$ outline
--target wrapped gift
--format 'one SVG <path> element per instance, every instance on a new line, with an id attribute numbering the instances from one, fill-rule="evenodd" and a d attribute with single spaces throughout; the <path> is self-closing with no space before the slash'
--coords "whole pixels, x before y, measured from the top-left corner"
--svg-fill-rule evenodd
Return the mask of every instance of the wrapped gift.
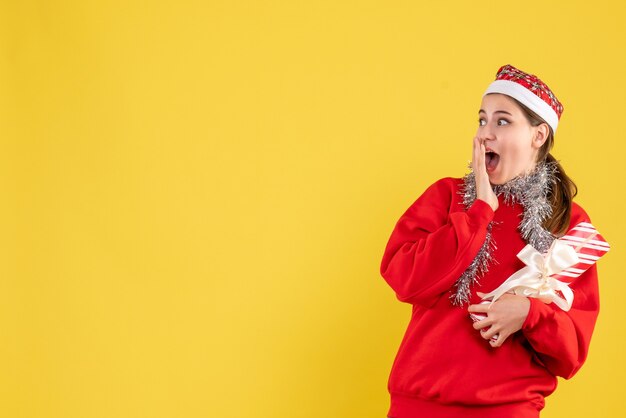
<path id="1" fill-rule="evenodd" d="M 555 273 L 552 277 L 563 282 L 570 283 L 582 274 L 610 249 L 609 245 L 597 231 L 593 225 L 585 222 L 580 222 L 565 235 L 558 240 L 572 247 L 575 251 L 579 259 L 578 263 L 564 270 L 559 273 Z"/>
<path id="2" fill-rule="evenodd" d="M 530 245 L 526 245 L 516 256 L 527 265 L 512 275 L 495 290 L 485 295 L 481 304 L 491 304 L 505 293 L 512 293 L 537 298 L 546 303 L 554 303 L 564 311 L 569 311 L 573 303 L 574 295 L 569 285 L 594 264 L 611 248 L 591 223 L 581 222 L 575 226 L 562 237 L 554 240 L 546 254 L 540 253 Z M 470 317 L 474 322 L 487 318 L 484 313 L 471 313 Z M 492 340 L 497 340 L 497 334 Z"/>

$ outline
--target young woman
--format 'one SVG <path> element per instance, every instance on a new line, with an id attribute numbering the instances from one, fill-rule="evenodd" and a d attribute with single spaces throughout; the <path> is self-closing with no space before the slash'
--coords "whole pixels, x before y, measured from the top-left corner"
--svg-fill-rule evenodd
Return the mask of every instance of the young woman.
<path id="1" fill-rule="evenodd" d="M 479 304 L 483 296 L 497 288 L 524 265 L 516 256 L 528 243 L 544 254 L 552 243 L 580 221 L 591 222 L 584 210 L 572 200 L 576 193 L 576 187 L 550 153 L 563 107 L 546 84 L 533 75 L 506 64 L 501 68 L 483 96 L 478 116 L 478 128 L 473 143 L 472 172 L 463 178 L 443 178 L 431 185 L 400 217 L 386 245 L 380 268 L 381 275 L 395 292 L 398 300 L 412 304 L 412 316 L 392 367 L 388 384 L 391 400 L 388 416 L 394 418 L 481 417 L 538 417 L 545 398 L 555 390 L 558 376 L 569 379 L 579 370 L 586 358 L 599 307 L 597 272 L 595 263 L 570 286 L 575 296 L 571 309 L 567 311 L 535 298 L 506 293 L 491 305 Z M 468 313 L 484 314 L 486 318 L 473 324 Z"/>

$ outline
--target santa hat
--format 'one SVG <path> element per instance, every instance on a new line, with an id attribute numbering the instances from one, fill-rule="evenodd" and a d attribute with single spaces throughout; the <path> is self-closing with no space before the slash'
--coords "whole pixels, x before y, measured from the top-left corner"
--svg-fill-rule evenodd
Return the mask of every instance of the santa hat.
<path id="1" fill-rule="evenodd" d="M 563 106 L 546 84 L 533 74 L 526 73 L 510 65 L 504 65 L 498 71 L 496 75 L 496 80 L 489 85 L 483 96 L 489 93 L 499 93 L 507 95 L 516 99 L 538 115 L 547 122 L 554 133 L 556 131 L 560 117 L 563 111 Z"/>

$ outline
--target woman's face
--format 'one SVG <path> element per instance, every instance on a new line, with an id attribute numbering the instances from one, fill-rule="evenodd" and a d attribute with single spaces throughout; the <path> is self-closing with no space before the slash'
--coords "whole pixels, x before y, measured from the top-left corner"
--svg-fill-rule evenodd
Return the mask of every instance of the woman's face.
<path id="1" fill-rule="evenodd" d="M 484 142 L 486 149 L 486 168 L 491 184 L 502 184 L 521 174 L 529 173 L 534 168 L 538 150 L 547 138 L 547 123 L 535 127 L 531 125 L 520 107 L 508 96 L 501 94 L 488 94 L 483 97 L 479 114 L 479 124 L 476 136 Z"/>

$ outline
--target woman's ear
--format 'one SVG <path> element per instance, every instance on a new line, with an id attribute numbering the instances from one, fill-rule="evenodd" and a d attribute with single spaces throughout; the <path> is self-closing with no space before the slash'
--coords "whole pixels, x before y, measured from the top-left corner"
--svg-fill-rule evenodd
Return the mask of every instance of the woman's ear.
<path id="1" fill-rule="evenodd" d="M 549 134 L 549 128 L 547 124 L 548 123 L 541 123 L 541 124 L 535 127 L 536 128 L 535 133 L 533 140 L 533 146 L 538 149 L 541 148 L 547 139 Z"/>

